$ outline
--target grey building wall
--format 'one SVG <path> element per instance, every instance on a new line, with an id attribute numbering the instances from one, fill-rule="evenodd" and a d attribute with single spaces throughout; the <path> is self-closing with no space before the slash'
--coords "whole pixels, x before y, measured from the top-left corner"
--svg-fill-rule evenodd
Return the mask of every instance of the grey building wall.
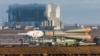
<path id="1" fill-rule="evenodd" d="M 19 21 L 21 22 L 26 21 L 42 21 L 47 19 L 46 15 L 45 17 L 44 14 L 46 10 L 46 5 L 42 4 L 32 4 L 24 5 L 20 5 L 14 4 L 16 5 L 10 5 L 9 7 L 9 11 L 8 9 L 9 13 L 8 11 L 9 19 L 8 21 L 10 22 L 13 21 L 18 22 L 16 21 L 20 22 Z"/>

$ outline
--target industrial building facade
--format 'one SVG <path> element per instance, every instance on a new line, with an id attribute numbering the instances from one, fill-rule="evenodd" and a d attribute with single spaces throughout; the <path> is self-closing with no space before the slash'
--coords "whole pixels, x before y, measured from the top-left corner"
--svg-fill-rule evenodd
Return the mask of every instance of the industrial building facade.
<path id="1" fill-rule="evenodd" d="M 42 21 L 47 19 L 45 15 L 44 14 L 46 10 L 46 5 L 33 4 L 25 5 L 16 5 L 18 4 L 9 6 L 9 15 L 8 13 L 9 17 L 9 21 L 11 22 L 12 21 L 18 22 L 22 22 L 25 21 L 23 22 L 28 21 Z"/>
<path id="2" fill-rule="evenodd" d="M 60 29 L 61 28 L 61 24 L 60 11 L 60 7 L 58 5 L 54 4 L 46 4 L 48 5 L 44 4 L 31 4 L 23 5 L 13 4 L 15 5 L 10 5 L 8 11 L 8 21 L 5 25 L 9 23 L 10 25 L 8 26 L 12 27 L 16 25 L 17 23 L 17 25 L 26 26 L 31 26 L 43 28 L 51 28 L 49 27 L 53 28 L 51 27 L 58 28 Z"/>

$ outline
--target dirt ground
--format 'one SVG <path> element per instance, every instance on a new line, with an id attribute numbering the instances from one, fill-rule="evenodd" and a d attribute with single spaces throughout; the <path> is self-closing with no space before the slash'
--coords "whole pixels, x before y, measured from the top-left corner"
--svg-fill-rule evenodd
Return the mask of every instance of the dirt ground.
<path id="1" fill-rule="evenodd" d="M 100 54 L 100 46 L 82 46 L 78 47 L 11 47 L 13 48 L 9 47 L 1 47 L 0 50 L 0 54 L 41 54 L 45 53 L 52 54 L 70 54 L 68 53 L 73 54 L 92 54 L 90 53 L 95 54 Z"/>

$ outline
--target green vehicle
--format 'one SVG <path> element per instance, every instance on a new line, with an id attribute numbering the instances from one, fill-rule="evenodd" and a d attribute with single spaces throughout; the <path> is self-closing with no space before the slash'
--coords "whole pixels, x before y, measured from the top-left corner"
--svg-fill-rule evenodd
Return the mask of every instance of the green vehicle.
<path id="1" fill-rule="evenodd" d="M 62 40 L 58 39 L 55 43 L 56 46 L 77 46 L 78 44 L 79 43 L 75 40 L 71 39 Z"/>

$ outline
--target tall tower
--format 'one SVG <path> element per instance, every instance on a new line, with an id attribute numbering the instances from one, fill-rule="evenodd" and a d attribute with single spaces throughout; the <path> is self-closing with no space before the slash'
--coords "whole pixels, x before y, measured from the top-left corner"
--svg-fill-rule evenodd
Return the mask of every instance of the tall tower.
<path id="1" fill-rule="evenodd" d="M 58 5 L 54 4 L 47 4 L 46 9 L 46 15 L 48 19 L 49 20 L 43 21 L 43 26 L 50 26 L 55 28 L 53 29 L 61 29 L 62 27 L 60 26 L 62 26 L 60 14 L 60 7 Z"/>

